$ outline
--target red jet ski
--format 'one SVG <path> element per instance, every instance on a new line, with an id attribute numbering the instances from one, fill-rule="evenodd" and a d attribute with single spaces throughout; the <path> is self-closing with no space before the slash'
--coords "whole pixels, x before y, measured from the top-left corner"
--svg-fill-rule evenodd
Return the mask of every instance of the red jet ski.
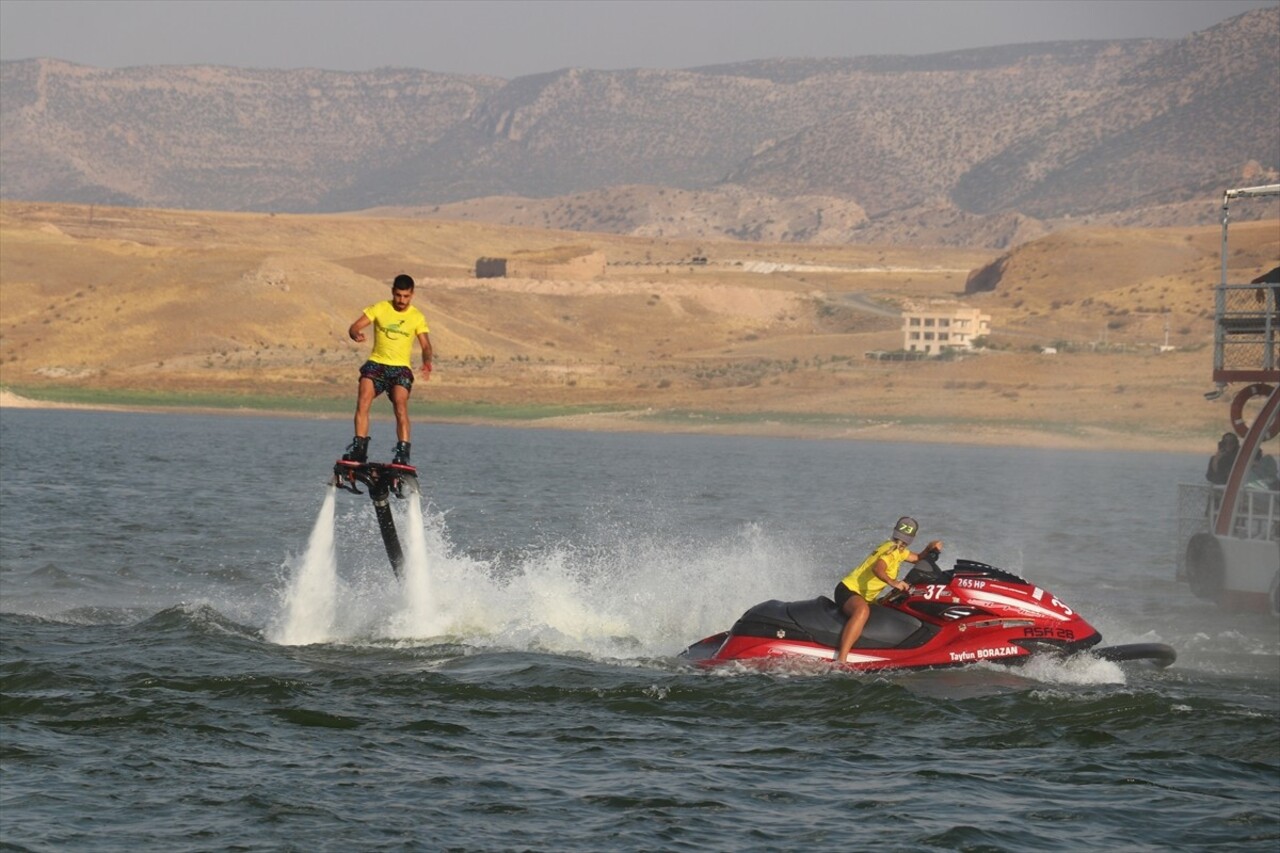
<path id="1" fill-rule="evenodd" d="M 1071 655 L 1088 651 L 1100 658 L 1116 661 L 1147 661 L 1163 668 L 1175 662 L 1176 652 L 1165 644 L 1137 644 L 1097 648 L 1102 635 L 1056 596 L 1007 571 L 983 563 L 960 559 L 949 572 L 936 567 L 937 551 L 929 551 L 904 579 L 911 589 L 894 593 L 873 604 L 865 629 L 841 668 L 855 670 L 950 667 L 988 660 L 1005 665 L 1020 663 L 1035 654 Z M 686 649 L 680 656 L 706 666 L 733 661 L 769 663 L 788 658 L 833 662 L 845 618 L 833 601 L 825 596 L 810 600 L 790 602 L 771 600 L 752 607 L 727 631 L 705 638 Z"/>

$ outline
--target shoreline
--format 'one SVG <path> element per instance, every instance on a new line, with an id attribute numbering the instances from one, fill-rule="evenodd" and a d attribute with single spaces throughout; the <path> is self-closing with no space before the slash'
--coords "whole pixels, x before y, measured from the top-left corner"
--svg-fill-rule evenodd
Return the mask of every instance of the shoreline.
<path id="1" fill-rule="evenodd" d="M 482 415 L 434 416 L 420 411 L 413 414 L 418 423 L 457 424 L 525 429 L 545 429 L 662 434 L 742 436 L 815 440 L 913 443 L 1051 450 L 1082 450 L 1128 452 L 1201 453 L 1212 436 L 1156 436 L 1124 433 L 1086 424 L 1075 425 L 1070 434 L 1019 426 L 961 423 L 910 424 L 887 422 L 856 426 L 789 422 L 763 414 L 759 420 L 745 420 L 736 415 L 726 421 L 715 421 L 715 413 L 682 418 L 677 412 L 665 417 L 651 409 L 554 415 L 555 407 L 548 406 L 546 417 L 518 418 L 486 417 Z M 0 410 L 60 410 L 231 416 L 256 416 L 337 420 L 351 417 L 345 412 L 302 411 L 264 407 L 220 407 L 207 405 L 82 403 L 32 399 L 7 389 L 0 389 Z M 390 414 L 375 414 L 374 422 L 390 421 Z"/>

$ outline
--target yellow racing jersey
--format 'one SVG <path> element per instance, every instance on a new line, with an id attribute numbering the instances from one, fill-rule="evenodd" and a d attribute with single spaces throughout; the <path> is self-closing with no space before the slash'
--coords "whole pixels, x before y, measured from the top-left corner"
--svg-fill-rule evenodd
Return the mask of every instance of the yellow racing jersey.
<path id="1" fill-rule="evenodd" d="M 858 566 L 851 571 L 842 581 L 845 586 L 868 601 L 874 601 L 887 585 L 874 573 L 874 566 L 880 560 L 884 561 L 887 575 L 896 580 L 901 564 L 910 553 L 908 547 L 892 539 L 881 544 Z"/>
<path id="2" fill-rule="evenodd" d="M 410 367 L 413 344 L 419 334 L 429 332 L 425 317 L 419 309 L 411 305 L 404 312 L 397 312 L 390 300 L 384 300 L 364 309 L 363 313 L 373 324 L 375 332 L 374 344 L 369 360 L 385 365 Z"/>

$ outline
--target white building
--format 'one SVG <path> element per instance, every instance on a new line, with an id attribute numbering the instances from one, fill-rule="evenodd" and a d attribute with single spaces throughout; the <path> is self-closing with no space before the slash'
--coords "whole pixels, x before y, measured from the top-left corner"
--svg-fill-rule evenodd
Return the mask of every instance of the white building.
<path id="1" fill-rule="evenodd" d="M 972 350 L 972 339 L 990 334 L 990 316 L 982 313 L 977 309 L 953 305 L 906 312 L 903 317 L 904 351 L 936 355 L 947 349 Z"/>

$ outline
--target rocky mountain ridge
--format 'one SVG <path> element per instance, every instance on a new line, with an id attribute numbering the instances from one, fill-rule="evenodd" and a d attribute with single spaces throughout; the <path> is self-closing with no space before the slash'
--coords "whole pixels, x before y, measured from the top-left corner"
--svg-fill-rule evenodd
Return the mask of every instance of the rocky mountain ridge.
<path id="1" fill-rule="evenodd" d="M 1252 11 L 1179 41 L 1133 40 L 1016 45 L 914 57 L 760 61 L 682 70 L 562 70 L 510 80 L 396 68 L 356 73 L 199 67 L 89 68 L 49 59 L 0 62 L 0 196 L 15 199 L 220 210 L 330 212 L 389 207 L 435 216 L 464 210 L 490 221 L 644 235 L 826 242 L 884 242 L 1003 247 L 1052 230 L 1068 217 L 1123 218 L 1126 224 L 1195 224 L 1225 185 L 1276 179 L 1280 164 L 1280 7 Z"/>

